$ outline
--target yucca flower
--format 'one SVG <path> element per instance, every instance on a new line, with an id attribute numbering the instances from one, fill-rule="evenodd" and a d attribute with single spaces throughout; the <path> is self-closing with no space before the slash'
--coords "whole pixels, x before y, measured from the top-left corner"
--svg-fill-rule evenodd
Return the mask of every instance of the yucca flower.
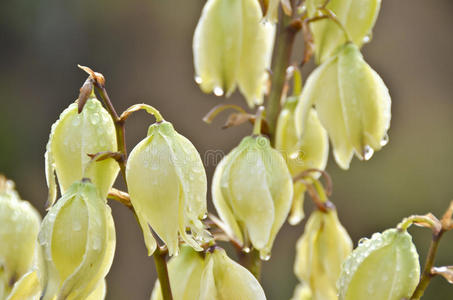
<path id="1" fill-rule="evenodd" d="M 380 8 L 381 0 L 329 0 L 327 4 L 326 8 L 332 11 L 335 15 L 338 21 L 343 27 L 343 29 L 332 19 L 325 19 L 310 23 L 310 26 L 313 34 L 315 45 L 315 51 L 318 63 L 322 63 L 334 55 L 337 50 L 350 38 L 353 43 L 359 47 L 370 40 L 372 30 L 376 21 Z M 326 0 L 306 0 L 305 4 L 309 18 L 324 14 L 318 9 L 326 3 Z M 347 32 L 347 37 L 343 30 Z"/>
<path id="2" fill-rule="evenodd" d="M 86 299 L 90 294 L 97 293 L 99 286 L 108 272 L 112 263 L 116 244 L 115 230 L 110 208 L 106 203 L 106 199 L 101 197 L 97 187 L 86 179 L 72 184 L 53 207 L 52 206 L 43 221 L 39 237 L 39 242 L 43 246 L 48 274 L 43 300 L 78 299 Z"/>
<path id="3" fill-rule="evenodd" d="M 383 81 L 379 76 L 364 60 L 357 46 L 351 43 L 347 43 L 341 49 L 338 54 L 322 64 L 309 76 L 302 92 L 301 97 L 296 109 L 296 129 L 299 135 L 303 135 L 304 125 L 308 118 L 313 104 L 323 126 L 327 131 L 332 143 L 334 156 L 338 165 L 344 169 L 348 169 L 354 152 L 360 159 L 370 159 L 374 152 L 381 149 L 388 141 L 387 132 L 390 126 L 391 112 L 391 100 L 388 90 Z"/>
<path id="4" fill-rule="evenodd" d="M 306 283 L 312 294 L 310 299 L 317 300 L 337 300 L 337 293 L 336 282 L 340 275 L 341 267 L 344 261 L 352 250 L 352 242 L 348 234 L 339 221 L 335 210 L 329 210 L 328 212 L 314 211 L 308 220 L 303 234 L 297 243 L 296 249 L 296 259 L 294 267 L 295 273 L 301 282 Z M 354 298 L 357 299 L 366 299 L 364 298 Z"/>
<path id="5" fill-rule="evenodd" d="M 394 300 L 409 299 L 414 291 L 419 281 L 420 271 L 419 259 L 417 251 L 410 235 L 406 230 L 390 229 L 380 233 L 376 233 L 369 239 L 363 239 L 359 242 L 359 246 L 350 254 L 342 267 L 341 275 L 338 281 L 339 299 L 344 300 L 366 299 L 371 300 L 379 300 L 383 299 Z"/>
<path id="6" fill-rule="evenodd" d="M 263 102 L 267 77 L 267 70 L 270 66 L 275 32 L 275 28 L 272 24 L 264 22 L 260 6 L 257 0 L 208 0 L 204 7 L 194 35 L 193 44 L 194 61 L 196 80 L 202 91 L 220 96 L 224 94 L 228 96 L 232 94 L 237 86 L 245 97 L 250 107 Z"/>
<path id="7" fill-rule="evenodd" d="M 30 300 L 39 299 L 41 288 L 40 282 L 43 278 L 43 259 L 41 250 L 37 241 L 41 218 L 38 212 L 34 209 L 30 203 L 21 199 L 15 189 L 13 182 L 0 175 L 0 281 L 0 299 L 11 300 Z"/>
<path id="8" fill-rule="evenodd" d="M 322 126 L 315 110 L 311 109 L 309 113 L 307 121 L 303 124 L 299 123 L 305 127 L 300 129 L 303 133 L 302 137 L 298 135 L 295 124 L 295 109 L 299 100 L 298 97 L 289 97 L 279 115 L 276 129 L 275 140 L 275 148 L 283 154 L 291 174 L 294 177 L 309 169 L 315 169 L 324 170 L 326 166 L 328 158 L 329 143 L 327 132 Z M 299 223 L 304 217 L 303 205 L 306 188 L 304 184 L 300 182 L 295 182 L 293 199 L 291 211 L 288 220 L 290 224 L 295 225 Z M 319 177 L 319 173 L 313 172 L 312 175 L 315 179 Z"/>
<path id="9" fill-rule="evenodd" d="M 127 163 L 126 174 L 131 201 L 141 225 L 149 255 L 155 251 L 156 243 L 148 225 L 149 224 L 159 237 L 164 241 L 168 248 L 170 257 L 179 253 L 179 237 L 199 252 L 203 249 L 198 245 L 208 240 L 208 234 L 200 220 L 206 217 L 207 212 L 206 203 L 207 181 L 204 167 L 199 154 L 194 146 L 188 139 L 176 132 L 171 123 L 163 121 L 154 124 L 149 127 L 148 134 L 132 151 Z M 190 234 L 186 230 L 190 228 Z"/>
<path id="10" fill-rule="evenodd" d="M 287 217 L 290 209 L 293 193 L 292 179 L 283 157 L 277 150 L 271 148 L 269 140 L 263 136 L 250 136 L 244 138 L 238 146 L 225 156 L 216 168 L 213 179 L 212 188 L 213 202 L 217 211 L 221 218 L 226 224 L 230 234 L 235 236 L 246 248 L 251 243 L 255 249 L 259 250 L 262 259 L 269 259 L 274 239 Z"/>
<path id="11" fill-rule="evenodd" d="M 113 152 L 117 151 L 117 143 L 115 127 L 112 118 L 99 101 L 95 99 L 93 94 L 87 101 L 81 113 L 78 113 L 78 103 L 73 103 L 61 113 L 60 118 L 53 124 L 48 143 L 45 155 L 46 169 L 46 177 L 49 190 L 49 194 L 48 205 L 52 205 L 56 198 L 56 193 L 55 172 L 58 179 L 61 195 L 76 181 L 79 180 L 84 176 L 90 178 L 99 189 L 102 198 L 106 198 L 108 193 L 116 178 L 119 169 L 118 165 L 114 160 L 109 159 L 91 164 L 89 154 L 107 151 Z"/>

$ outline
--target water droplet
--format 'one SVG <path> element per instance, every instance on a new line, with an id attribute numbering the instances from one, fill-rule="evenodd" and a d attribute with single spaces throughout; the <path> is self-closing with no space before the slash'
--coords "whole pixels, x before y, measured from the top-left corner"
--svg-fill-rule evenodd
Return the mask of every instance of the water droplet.
<path id="1" fill-rule="evenodd" d="M 195 81 L 197 84 L 201 84 L 202 82 L 202 78 L 199 76 L 195 76 Z"/>
<path id="2" fill-rule="evenodd" d="M 366 160 L 370 160 L 374 153 L 373 147 L 372 149 L 370 146 L 366 145 L 363 150 L 363 159 Z"/>
<path id="3" fill-rule="evenodd" d="M 294 159 L 293 160 L 298 158 L 299 154 L 299 152 L 297 151 L 290 154 L 290 159 Z"/>
<path id="4" fill-rule="evenodd" d="M 363 38 L 363 42 L 364 44 L 370 42 L 371 38 L 369 35 L 367 35 Z"/>
<path id="5" fill-rule="evenodd" d="M 223 96 L 224 92 L 222 88 L 218 87 L 215 87 L 213 92 L 215 92 L 213 93 L 217 96 Z"/>
<path id="6" fill-rule="evenodd" d="M 367 241 L 369 239 L 365 238 L 361 238 L 358 242 L 359 246 L 360 245 Z"/>
<path id="7" fill-rule="evenodd" d="M 262 253 L 264 254 L 260 254 L 260 256 L 261 260 L 266 261 L 270 260 L 271 256 L 269 253 Z"/>
<path id="8" fill-rule="evenodd" d="M 381 146 L 385 146 L 389 141 L 389 136 L 386 134 L 382 140 L 381 140 L 380 144 Z"/>
<path id="9" fill-rule="evenodd" d="M 250 247 L 246 246 L 242 248 L 242 251 L 245 253 L 250 253 L 251 250 Z"/>
<path id="10" fill-rule="evenodd" d="M 97 113 L 93 113 L 90 117 L 90 121 L 92 125 L 96 125 L 99 121 L 99 114 Z"/>

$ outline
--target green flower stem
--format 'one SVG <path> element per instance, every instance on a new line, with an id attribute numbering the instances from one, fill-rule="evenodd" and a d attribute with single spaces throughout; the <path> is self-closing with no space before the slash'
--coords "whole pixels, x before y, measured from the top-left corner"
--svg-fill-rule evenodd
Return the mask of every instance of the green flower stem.
<path id="1" fill-rule="evenodd" d="M 433 233 L 433 236 L 424 268 L 420 281 L 410 299 L 412 300 L 416 300 L 420 299 L 423 295 L 432 278 L 432 277 L 436 276 L 431 272 L 432 266 L 433 268 L 435 258 L 439 244 L 441 238 L 445 230 L 441 229 L 438 233 Z"/>
<path id="2" fill-rule="evenodd" d="M 272 141 L 278 117 L 281 107 L 281 100 L 286 79 L 286 71 L 289 66 L 294 42 L 296 34 L 302 27 L 302 23 L 298 20 L 293 20 L 291 16 L 281 13 L 281 17 L 279 19 L 278 27 L 272 72 L 272 78 L 270 95 L 269 96 L 266 111 L 266 117 Z"/>
<path id="3" fill-rule="evenodd" d="M 158 246 L 155 251 L 153 255 L 158 277 L 160 284 L 162 292 L 163 299 L 166 300 L 173 300 L 168 273 L 167 265 L 166 260 L 166 253 L 161 250 L 159 246 Z"/>

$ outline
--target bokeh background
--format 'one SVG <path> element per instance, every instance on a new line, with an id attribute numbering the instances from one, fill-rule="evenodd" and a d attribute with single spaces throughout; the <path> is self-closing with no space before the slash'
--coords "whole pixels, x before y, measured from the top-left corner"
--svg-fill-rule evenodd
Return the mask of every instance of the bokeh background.
<path id="1" fill-rule="evenodd" d="M 96 1 L 24 0 L 0 0 L 0 172 L 15 180 L 22 197 L 32 202 L 42 213 L 47 194 L 43 158 L 50 128 L 62 110 L 75 100 L 86 77 L 76 64 L 88 65 L 105 75 L 109 92 L 117 110 L 122 111 L 134 103 L 143 102 L 156 106 L 169 121 L 173 122 L 178 131 L 189 138 L 202 154 L 209 150 L 230 151 L 252 128 L 248 125 L 225 130 L 220 129 L 224 116 L 219 117 L 212 125 L 204 124 L 200 119 L 214 105 L 226 101 L 246 106 L 238 93 L 226 100 L 202 93 L 193 81 L 191 38 L 205 0 L 100 0 Z M 333 202 L 337 205 L 340 218 L 355 242 L 360 238 L 396 225 L 403 217 L 416 213 L 432 212 L 439 216 L 453 198 L 453 58 L 453 17 L 453 2 L 449 0 L 385 0 L 375 28 L 372 42 L 364 47 L 365 58 L 381 75 L 390 89 L 393 101 L 390 143 L 366 163 L 355 159 L 348 172 L 340 170 L 331 158 L 328 169 L 334 181 Z M 111 203 L 116 224 L 118 245 L 114 262 L 108 277 L 108 300 L 148 299 L 155 280 L 153 260 L 147 257 L 140 230 L 130 212 L 117 203 Z M 271 261 L 264 263 L 263 284 L 269 300 L 289 300 L 297 281 L 292 272 L 296 241 L 303 231 L 303 224 L 295 227 L 284 226 L 276 241 Z M 140 112 L 127 121 L 127 139 L 130 150 L 145 135 L 152 118 Z M 453 299 L 453 288 L 440 278 L 435 278 L 423 299 Z M 448 232 L 442 241 L 436 265 L 453 264 L 453 234 Z M 431 238 L 428 230 L 411 228 L 423 262 Z M 295 59 L 301 56 L 302 44 L 299 39 L 295 53 Z M 211 178 L 215 165 L 207 165 L 208 178 Z M 311 65 L 304 68 L 306 74 L 312 69 Z M 311 203 L 306 203 L 307 213 L 312 207 Z"/>

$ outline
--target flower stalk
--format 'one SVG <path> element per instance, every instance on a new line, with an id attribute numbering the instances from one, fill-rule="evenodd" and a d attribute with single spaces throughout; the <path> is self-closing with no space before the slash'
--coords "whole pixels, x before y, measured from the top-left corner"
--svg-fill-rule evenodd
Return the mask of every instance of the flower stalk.
<path id="1" fill-rule="evenodd" d="M 288 16 L 284 13 L 281 13 L 280 19 L 278 24 L 278 28 L 272 73 L 271 89 L 267 103 L 266 114 L 266 118 L 268 123 L 272 142 L 278 117 L 281 107 L 281 101 L 286 79 L 286 72 L 289 65 L 292 53 L 295 37 L 297 33 L 302 27 L 302 22 L 299 20 L 293 20 L 293 16 Z M 291 1 L 293 7 L 295 1 Z"/>

